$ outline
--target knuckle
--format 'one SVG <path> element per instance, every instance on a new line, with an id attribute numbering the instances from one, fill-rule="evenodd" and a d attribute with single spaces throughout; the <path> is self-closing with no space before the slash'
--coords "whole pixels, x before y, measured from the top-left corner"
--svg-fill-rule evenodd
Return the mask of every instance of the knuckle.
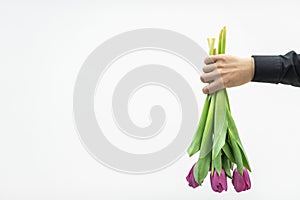
<path id="1" fill-rule="evenodd" d="M 230 81 L 231 83 L 230 79 L 226 78 L 224 79 L 223 80 L 223 84 L 225 87 L 229 87 L 230 85 Z"/>
<path id="2" fill-rule="evenodd" d="M 226 62 L 230 60 L 231 56 L 227 55 L 224 55 L 223 58 L 224 61 Z"/>
<path id="3" fill-rule="evenodd" d="M 223 76 L 225 72 L 222 68 L 218 68 L 217 70 L 217 74 L 221 76 Z"/>
<path id="4" fill-rule="evenodd" d="M 221 72 L 220 71 L 221 76 L 225 76 L 227 73 L 227 71 L 225 70 L 220 70 Z"/>
<path id="5" fill-rule="evenodd" d="M 222 54 L 221 56 L 220 54 L 220 59 L 222 60 L 226 60 L 226 56 Z"/>
<path id="6" fill-rule="evenodd" d="M 223 69 L 222 68 L 218 68 L 218 70 L 217 68 L 218 74 L 222 74 L 223 73 Z"/>
<path id="7" fill-rule="evenodd" d="M 216 64 L 216 68 L 217 68 L 219 69 L 224 68 L 224 63 L 220 61 L 219 60 Z"/>
<path id="8" fill-rule="evenodd" d="M 226 61 L 227 58 L 226 55 L 222 54 L 220 55 L 219 56 L 219 60 L 224 61 L 222 62 Z"/>

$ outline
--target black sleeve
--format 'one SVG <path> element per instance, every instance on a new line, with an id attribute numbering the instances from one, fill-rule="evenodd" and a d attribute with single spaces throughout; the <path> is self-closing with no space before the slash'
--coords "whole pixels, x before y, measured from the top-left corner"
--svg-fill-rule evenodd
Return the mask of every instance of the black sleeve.
<path id="1" fill-rule="evenodd" d="M 287 84 L 295 86 L 300 87 L 300 53 L 298 56 L 294 50 L 284 55 L 274 56 L 268 56 L 256 55 L 258 56 L 253 55 L 255 67 L 254 74 L 252 81 L 255 82 L 277 83 Z"/>

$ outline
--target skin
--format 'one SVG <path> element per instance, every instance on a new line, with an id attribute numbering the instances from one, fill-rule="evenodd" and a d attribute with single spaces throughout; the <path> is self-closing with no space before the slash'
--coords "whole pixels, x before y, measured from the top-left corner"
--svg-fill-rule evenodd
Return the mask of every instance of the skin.
<path id="1" fill-rule="evenodd" d="M 255 67 L 254 64 L 254 59 L 251 57 L 246 58 L 242 58 L 234 56 L 222 54 L 220 55 L 216 55 L 208 57 L 204 60 L 205 65 L 203 68 L 204 75 L 203 73 L 200 77 L 200 80 L 205 83 L 210 83 L 205 86 L 202 90 L 204 94 L 210 94 L 215 92 L 224 88 L 228 88 L 242 85 L 249 82 L 253 79 Z"/>

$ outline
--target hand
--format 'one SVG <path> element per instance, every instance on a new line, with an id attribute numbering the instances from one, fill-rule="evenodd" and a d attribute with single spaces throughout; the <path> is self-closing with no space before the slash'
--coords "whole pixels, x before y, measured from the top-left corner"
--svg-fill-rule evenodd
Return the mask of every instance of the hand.
<path id="1" fill-rule="evenodd" d="M 241 85 L 249 82 L 253 79 L 254 73 L 254 60 L 252 57 L 248 58 L 241 58 L 223 54 L 211 56 L 205 59 L 205 65 L 203 68 L 204 75 L 200 76 L 200 80 L 205 83 L 210 83 L 202 89 L 204 94 L 210 94 L 215 92 L 224 88 L 228 88 Z"/>

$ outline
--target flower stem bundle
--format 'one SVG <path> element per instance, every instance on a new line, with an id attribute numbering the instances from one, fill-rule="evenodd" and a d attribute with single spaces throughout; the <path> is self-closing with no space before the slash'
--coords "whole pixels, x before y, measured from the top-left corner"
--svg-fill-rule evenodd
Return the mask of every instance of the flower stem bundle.
<path id="1" fill-rule="evenodd" d="M 206 98 L 198 125 L 198 127 L 193 139 L 188 149 L 188 153 L 190 157 L 199 152 L 199 156 L 198 160 L 192 168 L 187 178 L 187 180 L 192 187 L 196 187 L 202 184 L 210 170 L 211 176 L 210 178 L 212 189 L 217 192 L 222 192 L 223 190 L 227 191 L 227 177 L 231 179 L 236 191 L 238 192 L 250 189 L 251 185 L 248 173 L 251 169 L 244 149 L 237 130 L 235 123 L 231 114 L 228 96 L 226 89 L 222 89 L 212 94 L 208 94 Z M 214 47 L 215 43 L 215 38 L 209 38 L 208 41 L 210 55 L 221 54 L 225 54 L 226 40 L 226 26 L 220 31 L 218 45 L 218 50 Z"/>

